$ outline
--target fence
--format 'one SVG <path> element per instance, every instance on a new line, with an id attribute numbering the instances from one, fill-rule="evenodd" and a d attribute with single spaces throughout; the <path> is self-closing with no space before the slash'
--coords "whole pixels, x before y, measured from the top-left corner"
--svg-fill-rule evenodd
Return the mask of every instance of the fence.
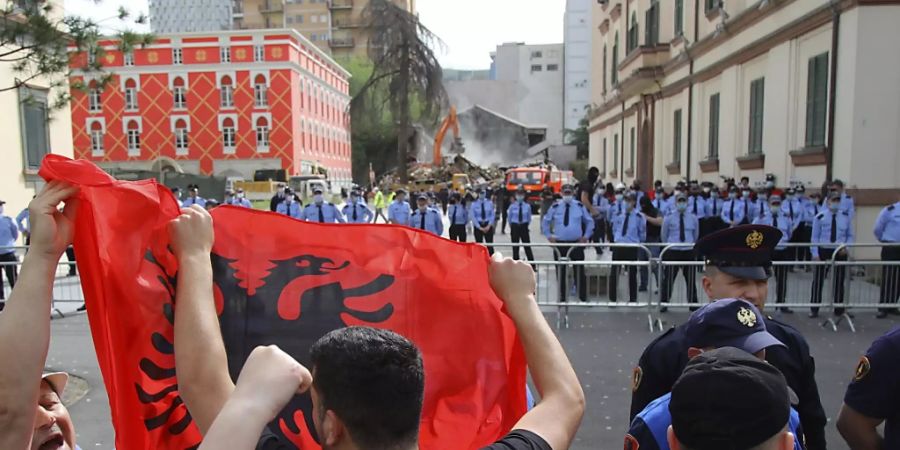
<path id="1" fill-rule="evenodd" d="M 77 273 L 74 261 L 69 261 L 65 255 L 58 263 L 55 275 L 51 300 L 51 314 L 54 313 L 61 317 L 74 312 L 85 302 L 81 287 L 80 277 Z M 14 247 L 0 247 L 0 254 L 8 253 L 11 249 L 16 255 L 18 261 L 0 262 L 0 272 L 4 280 L 0 285 L 4 299 L 8 299 L 11 292 L 10 274 L 14 272 L 16 279 L 21 269 L 22 259 L 29 248 L 21 246 Z"/>

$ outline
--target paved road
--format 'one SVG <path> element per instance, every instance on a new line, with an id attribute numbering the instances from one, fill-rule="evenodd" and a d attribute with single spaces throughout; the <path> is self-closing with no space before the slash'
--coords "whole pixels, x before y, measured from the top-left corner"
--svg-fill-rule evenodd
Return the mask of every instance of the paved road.
<path id="1" fill-rule="evenodd" d="M 588 409 L 573 449 L 619 448 L 627 423 L 630 400 L 630 381 L 631 371 L 642 350 L 658 333 L 652 334 L 647 331 L 646 312 L 619 310 L 590 310 L 573 307 L 570 316 L 570 328 L 557 331 L 571 358 L 586 392 Z M 86 380 L 90 389 L 84 397 L 70 408 L 76 424 L 80 446 L 85 449 L 113 449 L 113 433 L 110 425 L 108 399 L 103 386 L 89 334 L 86 317 L 82 314 L 68 314 L 65 318 L 53 320 L 52 338 L 48 364 L 52 368 L 69 371 Z M 896 320 L 875 320 L 870 313 L 860 313 L 857 318 L 857 333 L 850 333 L 845 327 L 836 333 L 801 315 L 785 316 L 785 320 L 794 325 L 807 337 L 817 364 L 817 378 L 826 411 L 833 422 L 839 407 L 844 390 L 859 357 L 873 339 L 900 323 Z M 828 425 L 827 434 L 831 449 L 846 448 L 832 423 Z M 686 320 L 687 312 L 674 311 L 665 316 L 666 326 L 673 326 Z M 56 295 L 69 298 L 76 287 L 74 279 L 61 279 L 58 288 L 67 290 Z M 74 309 L 80 303 L 68 303 L 59 305 L 65 313 Z M 550 259 L 549 251 L 541 249 L 537 259 Z M 552 273 L 544 273 L 548 283 L 554 283 Z M 505 235 L 497 235 L 497 242 L 508 241 Z M 804 281 L 795 283 L 795 290 L 808 283 Z M 555 323 L 555 314 L 550 312 L 547 319 Z M 807 295 L 805 291 L 798 291 L 799 296 Z M 795 274 L 807 278 L 809 274 Z"/>

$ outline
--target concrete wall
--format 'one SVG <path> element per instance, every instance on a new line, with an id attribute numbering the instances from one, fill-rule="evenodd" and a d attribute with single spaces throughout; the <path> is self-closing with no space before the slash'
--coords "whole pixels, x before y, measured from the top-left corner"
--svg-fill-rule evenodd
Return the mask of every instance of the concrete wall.
<path id="1" fill-rule="evenodd" d="M 584 118 L 586 114 L 585 108 L 591 103 L 591 61 L 592 55 L 591 10 L 592 0 L 567 0 L 565 18 L 564 43 L 565 47 L 564 94 L 564 127 L 568 129 L 577 129 L 580 120 Z"/>
<path id="2" fill-rule="evenodd" d="M 476 105 L 480 105 L 496 112 L 513 118 L 518 115 L 518 106 L 517 101 L 520 95 L 518 91 L 520 87 L 518 83 L 513 81 L 485 80 L 469 80 L 465 81 L 445 81 L 444 85 L 450 100 L 450 104 L 454 105 L 460 113 Z"/>
<path id="3" fill-rule="evenodd" d="M 156 33 L 194 32 L 226 30 L 231 28 L 232 22 L 232 0 L 152 0 L 149 5 L 151 30 Z M 274 2 L 281 0 L 270 0 Z"/>

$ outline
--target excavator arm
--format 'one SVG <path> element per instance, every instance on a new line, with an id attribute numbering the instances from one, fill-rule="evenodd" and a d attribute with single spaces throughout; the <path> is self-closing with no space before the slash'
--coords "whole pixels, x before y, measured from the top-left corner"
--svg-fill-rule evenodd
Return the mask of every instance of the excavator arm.
<path id="1" fill-rule="evenodd" d="M 452 129 L 454 138 L 452 148 L 457 149 L 461 147 L 460 140 L 460 130 L 455 107 L 451 106 L 447 118 L 443 121 L 435 138 L 433 161 L 434 166 L 438 166 L 443 163 L 442 146 L 446 133 Z"/>

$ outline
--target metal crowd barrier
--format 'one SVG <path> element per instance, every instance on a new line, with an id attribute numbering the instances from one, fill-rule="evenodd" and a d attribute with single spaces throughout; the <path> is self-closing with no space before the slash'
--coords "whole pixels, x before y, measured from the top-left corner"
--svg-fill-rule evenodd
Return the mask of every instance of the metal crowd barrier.
<path id="1" fill-rule="evenodd" d="M 64 254 L 56 269 L 51 300 L 51 314 L 55 313 L 61 318 L 73 313 L 84 303 L 84 297 L 81 287 L 80 277 L 77 273 L 74 261 L 68 261 Z M 0 254 L 9 253 L 8 249 L 13 249 L 18 261 L 0 262 L 0 275 L 2 275 L 2 282 L 0 288 L 3 292 L 3 298 L 8 300 L 12 289 L 10 278 L 11 273 L 16 279 L 21 271 L 23 255 L 27 252 L 27 247 L 18 246 L 16 247 L 0 247 Z"/>

